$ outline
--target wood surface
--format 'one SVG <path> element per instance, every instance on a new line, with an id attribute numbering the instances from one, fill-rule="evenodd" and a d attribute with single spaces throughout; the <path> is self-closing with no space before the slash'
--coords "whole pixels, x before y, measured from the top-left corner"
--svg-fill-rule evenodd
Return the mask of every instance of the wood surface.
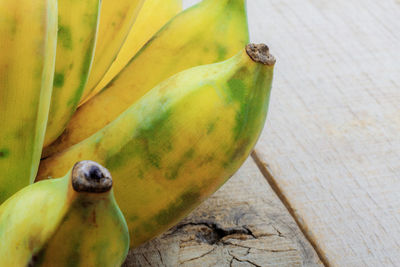
<path id="1" fill-rule="evenodd" d="M 277 59 L 268 123 L 256 148 L 256 153 L 265 174 L 276 189 L 320 254 L 323 261 L 331 266 L 400 266 L 400 0 L 301 0 L 248 0 L 250 28 L 253 42 L 266 42 Z"/>
<path id="2" fill-rule="evenodd" d="M 316 253 L 300 231 L 295 222 L 283 205 L 271 189 L 252 159 L 250 157 L 239 171 L 224 186 L 179 224 L 157 239 L 153 240 L 130 252 L 128 259 L 124 266 L 199 266 L 204 267 L 211 266 L 322 266 Z"/>

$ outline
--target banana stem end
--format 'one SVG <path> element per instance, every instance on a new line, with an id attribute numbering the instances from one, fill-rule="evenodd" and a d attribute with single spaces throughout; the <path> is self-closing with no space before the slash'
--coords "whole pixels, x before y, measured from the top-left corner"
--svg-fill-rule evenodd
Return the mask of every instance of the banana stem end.
<path id="1" fill-rule="evenodd" d="M 72 184 L 73 188 L 76 192 L 99 193 L 103 193 L 111 190 L 113 183 L 110 172 L 104 167 L 97 163 L 93 161 L 80 161 L 74 165 L 72 172 Z"/>
<path id="2" fill-rule="evenodd" d="M 246 45 L 246 51 L 249 56 L 253 61 L 261 63 L 265 65 L 269 65 L 271 66 L 275 64 L 276 60 L 273 55 L 272 56 L 269 52 L 269 47 L 265 44 L 251 44 L 253 43 Z"/>

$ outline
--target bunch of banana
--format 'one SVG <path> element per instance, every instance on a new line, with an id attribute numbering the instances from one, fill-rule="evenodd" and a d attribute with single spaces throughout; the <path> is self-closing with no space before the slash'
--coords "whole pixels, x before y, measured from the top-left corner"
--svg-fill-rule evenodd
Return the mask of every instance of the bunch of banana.
<path id="1" fill-rule="evenodd" d="M 52 89 L 57 36 L 57 0 L 0 0 L 0 129 L 0 204 L 14 193 L 34 180 L 40 160 Z"/>
<path id="2" fill-rule="evenodd" d="M 177 74 L 154 88 L 115 120 L 104 128 L 82 142 L 41 162 L 38 176 L 38 180 L 59 176 L 76 160 L 91 159 L 101 163 L 112 172 L 116 183 L 115 190 L 117 199 L 126 218 L 131 236 L 131 246 L 136 246 L 150 239 L 173 225 L 226 181 L 240 166 L 250 153 L 263 127 L 267 111 L 273 71 L 274 59 L 269 53 L 267 45 L 251 45 L 227 61 L 193 68 Z"/>
<path id="3" fill-rule="evenodd" d="M 244 0 L 205 0 L 197 5 L 183 12 L 170 21 L 158 32 L 152 38 L 135 56 L 123 70 L 101 91 L 80 107 L 73 116 L 62 135 L 52 144 L 44 149 L 43 157 L 59 152 L 85 139 L 100 130 L 122 113 L 133 103 L 159 83 L 174 74 L 191 67 L 218 62 L 226 59 L 234 55 L 248 43 L 248 31 Z"/>
<path id="4" fill-rule="evenodd" d="M 115 201 L 112 190 L 112 181 L 109 171 L 95 162 L 84 161 L 78 163 L 62 178 L 40 182 L 26 187 L 10 198 L 0 206 L 0 260 L 0 266 L 53 266 L 120 266 L 127 255 L 129 244 L 129 238 L 127 226 L 123 216 Z"/>
<path id="5" fill-rule="evenodd" d="M 58 0 L 58 34 L 54 83 L 49 115 L 45 137 L 44 146 L 48 145 L 52 142 L 62 133 L 71 117 L 75 111 L 80 99 L 87 80 L 92 60 L 97 31 L 100 4 L 100 0 L 88 0 L 84 1 L 68 0 Z"/>
<path id="6" fill-rule="evenodd" d="M 0 0 L 0 121 L 3 126 L 0 131 L 0 205 L 0 230 L 0 266 L 120 266 L 130 247 L 136 247 L 172 226 L 224 183 L 243 163 L 258 139 L 266 118 L 275 60 L 265 44 L 249 44 L 245 0 L 206 0 L 178 14 L 182 7 L 182 0 L 34 0 Z M 38 182 L 28 186 L 36 176 Z M 38 169 L 41 152 L 43 157 Z"/>
<path id="7" fill-rule="evenodd" d="M 88 96 L 100 81 L 111 65 L 117 55 L 129 32 L 145 0 L 102 0 L 101 7 L 98 34 L 93 63 L 86 86 L 83 92 L 82 99 Z"/>
<path id="8" fill-rule="evenodd" d="M 182 0 L 146 0 L 134 24 L 129 33 L 127 38 L 122 47 L 118 55 L 108 71 L 97 86 L 87 98 L 89 99 L 96 94 L 108 84 L 127 64 L 144 44 L 168 21 L 182 9 Z"/>

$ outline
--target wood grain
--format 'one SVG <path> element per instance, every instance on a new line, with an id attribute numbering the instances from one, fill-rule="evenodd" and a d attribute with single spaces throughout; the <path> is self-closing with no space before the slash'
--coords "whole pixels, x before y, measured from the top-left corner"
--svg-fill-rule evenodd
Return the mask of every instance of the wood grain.
<path id="1" fill-rule="evenodd" d="M 277 186 L 301 226 L 313 242 L 325 261 L 331 266 L 400 266 L 400 2 L 392 0 L 377 1 L 373 0 L 306 0 L 302 1 L 282 0 L 252 0 L 248 2 L 249 22 L 253 42 L 267 42 L 277 61 L 268 122 L 256 150 L 258 157 L 264 166 L 264 171 Z"/>
<path id="2" fill-rule="evenodd" d="M 294 221 L 267 183 L 252 159 L 250 157 L 242 168 L 218 191 L 178 225 L 160 237 L 130 252 L 125 266 L 239 266 L 322 266 L 315 252 L 298 228 Z"/>

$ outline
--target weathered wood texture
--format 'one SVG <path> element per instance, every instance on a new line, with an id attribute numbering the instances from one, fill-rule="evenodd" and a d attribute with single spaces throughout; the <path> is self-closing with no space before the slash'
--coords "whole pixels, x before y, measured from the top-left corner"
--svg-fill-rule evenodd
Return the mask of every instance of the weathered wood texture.
<path id="1" fill-rule="evenodd" d="M 276 184 L 302 227 L 313 242 L 325 261 L 332 266 L 400 266 L 400 0 L 302 0 L 248 0 L 250 27 L 253 41 L 269 43 L 272 52 L 277 58 L 276 70 L 268 122 L 261 139 L 256 148 L 257 154 L 263 163 L 270 180 Z"/>
<path id="2" fill-rule="evenodd" d="M 300 231 L 296 224 L 283 205 L 269 186 L 252 159 L 250 157 L 242 168 L 224 186 L 179 224 L 160 237 L 136 249 L 131 251 L 125 266 L 279 266 L 321 266 L 318 256 Z"/>

